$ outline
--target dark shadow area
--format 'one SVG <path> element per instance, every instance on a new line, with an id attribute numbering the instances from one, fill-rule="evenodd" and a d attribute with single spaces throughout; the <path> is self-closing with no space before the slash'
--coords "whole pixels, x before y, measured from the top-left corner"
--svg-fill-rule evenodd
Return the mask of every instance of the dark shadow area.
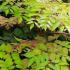
<path id="1" fill-rule="evenodd" d="M 63 2 L 68 3 L 70 3 L 70 0 L 63 0 Z"/>

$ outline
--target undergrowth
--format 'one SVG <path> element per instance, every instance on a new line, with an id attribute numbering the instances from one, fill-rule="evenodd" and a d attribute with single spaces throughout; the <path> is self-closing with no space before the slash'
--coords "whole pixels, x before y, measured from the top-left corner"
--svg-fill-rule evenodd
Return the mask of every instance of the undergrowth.
<path id="1" fill-rule="evenodd" d="M 39 42 L 39 41 L 33 46 L 31 45 L 34 44 L 34 42 L 32 43 L 31 41 L 29 42 L 28 40 L 27 44 L 25 41 L 18 45 L 12 45 L 8 43 L 4 44 L 4 43 L 0 45 L 0 69 L 3 70 L 61 70 L 65 69 L 63 70 L 68 70 L 68 66 L 70 63 L 70 42 L 66 41 L 55 40 L 54 42 L 47 42 L 43 41 Z"/>

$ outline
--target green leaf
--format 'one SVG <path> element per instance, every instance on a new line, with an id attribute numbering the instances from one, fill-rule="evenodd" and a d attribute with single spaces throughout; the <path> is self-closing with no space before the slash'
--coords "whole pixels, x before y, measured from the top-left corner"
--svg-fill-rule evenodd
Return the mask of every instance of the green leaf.
<path id="1" fill-rule="evenodd" d="M 36 59 L 33 58 L 29 59 L 28 63 L 28 67 L 32 65 L 35 61 L 35 60 Z"/>
<path id="2" fill-rule="evenodd" d="M 12 52 L 12 46 L 9 44 L 5 44 L 3 43 L 0 47 L 0 49 L 1 51 Z"/>
<path id="3" fill-rule="evenodd" d="M 58 26 L 59 28 L 60 23 L 58 22 L 54 22 L 56 23 L 52 23 L 51 30 L 54 31 Z"/>
<path id="4" fill-rule="evenodd" d="M 12 65 L 13 67 L 13 63 L 11 57 L 10 56 L 6 58 L 8 59 L 5 60 L 4 65 L 5 65 L 10 68 Z"/>
<path id="5" fill-rule="evenodd" d="M 14 16 L 18 17 L 18 16 L 21 16 L 20 10 L 18 6 L 12 6 L 12 10 L 14 11 L 12 12 L 14 14 Z M 13 12 L 14 12 L 14 13 Z"/>
<path id="6" fill-rule="evenodd" d="M 6 68 L 1 68 L 1 70 L 9 70 Z"/>
<path id="7" fill-rule="evenodd" d="M 18 23 L 20 24 L 23 20 L 22 16 L 17 17 L 18 19 Z"/>
<path id="8" fill-rule="evenodd" d="M 31 24 L 30 26 L 30 30 L 33 29 L 34 25 L 35 24 Z"/>
<path id="9" fill-rule="evenodd" d="M 59 64 L 55 64 L 54 69 L 55 70 L 60 70 L 60 65 Z"/>
<path id="10" fill-rule="evenodd" d="M 4 63 L 4 61 L 2 60 L 0 60 L 0 67 L 2 67 Z"/>
<path id="11" fill-rule="evenodd" d="M 0 58 L 4 58 L 5 54 L 5 52 L 0 52 Z"/>
<path id="12" fill-rule="evenodd" d="M 41 51 L 38 49 L 34 49 L 30 52 L 28 52 L 24 55 L 29 58 L 30 58 L 35 56 L 41 54 Z"/>
<path id="13" fill-rule="evenodd" d="M 9 11 L 8 7 L 5 11 L 6 17 L 8 15 L 10 11 Z"/>
<path id="14" fill-rule="evenodd" d="M 20 58 L 18 53 L 17 52 L 13 52 L 12 55 L 12 57 L 15 63 L 17 68 L 23 68 L 21 59 Z"/>
<path id="15" fill-rule="evenodd" d="M 68 66 L 61 66 L 61 70 L 69 70 Z"/>
<path id="16" fill-rule="evenodd" d="M 65 57 L 62 57 L 62 58 L 59 63 L 59 65 L 68 65 L 67 61 Z"/>
<path id="17" fill-rule="evenodd" d="M 37 48 L 41 50 L 47 50 L 47 46 L 46 45 L 42 43 L 38 43 L 36 47 Z"/>

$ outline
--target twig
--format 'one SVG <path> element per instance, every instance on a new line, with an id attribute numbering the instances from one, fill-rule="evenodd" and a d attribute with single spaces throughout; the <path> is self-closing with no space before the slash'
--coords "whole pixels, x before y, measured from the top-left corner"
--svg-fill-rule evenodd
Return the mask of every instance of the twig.
<path id="1" fill-rule="evenodd" d="M 54 34 L 59 34 L 66 35 L 70 36 L 70 33 L 60 32 L 51 32 Z"/>

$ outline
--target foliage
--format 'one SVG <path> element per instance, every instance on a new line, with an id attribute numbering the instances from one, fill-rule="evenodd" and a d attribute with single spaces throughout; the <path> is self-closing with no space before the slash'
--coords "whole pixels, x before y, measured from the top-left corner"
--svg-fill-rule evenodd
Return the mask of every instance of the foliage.
<path id="1" fill-rule="evenodd" d="M 33 29 L 31 30 L 30 31 L 29 27 L 26 26 L 19 28 L 20 27 L 12 28 L 8 30 L 4 28 L 1 28 L 0 31 L 0 44 L 8 42 L 6 43 L 13 43 L 22 42 L 17 39 L 22 39 L 20 40 L 25 39 L 23 40 L 28 39 L 30 40 L 35 38 L 33 37 L 36 37 L 36 33 L 37 34 Z"/>
<path id="2" fill-rule="evenodd" d="M 47 53 L 40 51 L 42 50 L 36 49 L 35 48 L 31 51 L 26 53 L 25 55 L 28 59 L 28 67 L 32 65 L 35 65 L 31 67 L 33 68 L 32 69 L 38 70 L 42 69 L 46 68 L 45 67 L 48 63 L 48 57 Z M 43 46 L 42 45 L 42 47 L 43 47 Z M 35 66 L 35 67 L 34 68 L 34 66 Z"/>
<path id="3" fill-rule="evenodd" d="M 4 26 L 8 29 L 12 26 L 16 24 L 22 23 L 23 20 L 23 24 L 18 27 L 18 25 L 15 29 L 15 25 L 12 29 L 13 30 L 8 30 L 0 29 L 0 69 L 3 70 L 64 70 L 68 70 L 68 67 L 67 67 L 70 63 L 70 43 L 65 37 L 66 40 L 67 41 L 61 41 L 57 39 L 61 38 L 64 38 L 64 37 L 54 36 L 48 36 L 48 34 L 45 36 L 47 36 L 47 40 L 41 37 L 36 37 L 35 39 L 36 34 L 34 29 L 32 28 L 41 28 L 41 29 L 46 31 L 48 29 L 52 31 L 54 31 L 58 28 L 60 31 L 61 32 L 68 28 L 69 33 L 70 31 L 70 25 L 69 21 L 70 17 L 70 4 L 63 3 L 61 0 L 28 0 L 4 0 L 0 1 L 0 12 L 2 12 L 5 14 L 0 14 L 0 26 Z M 23 39 L 28 39 L 26 40 L 21 40 Z M 7 43 L 8 42 L 10 43 Z"/>
<path id="4" fill-rule="evenodd" d="M 32 29 L 35 25 L 39 28 L 41 28 L 45 30 L 48 28 L 49 29 L 53 31 L 58 27 L 60 31 L 64 31 L 65 28 L 69 30 L 68 31 L 70 30 L 70 22 L 69 24 L 70 16 L 70 4 L 63 3 L 61 0 L 54 1 L 50 0 L 42 0 L 44 1 L 40 0 L 42 1 L 38 0 L 24 0 L 20 1 L 12 0 L 4 0 L 6 1 L 2 1 L 0 6 L 0 10 L 4 12 L 5 12 L 6 15 L 11 14 L 13 14 L 11 15 L 18 18 L 18 22 L 21 23 L 23 19 L 26 23 L 27 24 L 31 25 L 30 26 L 30 29 Z"/>
<path id="5" fill-rule="evenodd" d="M 5 70 L 3 69 L 10 70 L 8 69 L 12 70 L 14 69 L 27 70 L 31 69 L 32 70 L 41 70 L 39 69 L 46 70 L 52 70 L 50 69 L 57 70 L 61 70 L 63 69 L 68 70 L 68 67 L 67 67 L 70 63 L 67 62 L 70 62 L 70 53 L 69 55 L 70 51 L 70 42 L 66 41 L 64 41 L 56 40 L 52 42 L 47 42 L 46 44 L 46 40 L 44 41 L 42 37 L 43 42 L 42 40 L 41 42 L 41 37 L 37 37 L 40 39 L 37 41 L 36 41 L 35 46 L 33 40 L 32 42 L 30 41 L 28 42 L 24 41 L 26 42 L 22 42 L 19 44 L 15 44 L 15 43 L 12 45 L 11 45 L 8 43 L 4 44 L 6 43 L 1 44 L 0 47 L 0 66 L 1 70 Z M 32 48 L 32 44 L 34 45 Z"/>
<path id="6" fill-rule="evenodd" d="M 13 14 L 11 15 L 18 18 L 18 22 L 21 23 L 22 21 L 22 17 L 20 5 L 21 7 L 22 3 L 18 1 L 17 3 L 16 0 L 3 0 L 2 2 L 1 0 L 0 10 L 4 12 L 5 12 L 6 17 L 8 14 Z"/>
<path id="7" fill-rule="evenodd" d="M 28 24 L 32 25 L 29 27 L 32 28 L 34 27 L 34 23 L 37 27 L 44 29 L 45 30 L 48 28 L 53 31 L 54 30 L 58 27 L 62 29 L 65 29 L 63 28 L 65 27 L 69 27 L 70 23 L 69 25 L 69 21 L 70 15 L 69 14 L 70 10 L 69 7 L 70 9 L 69 4 L 60 3 L 56 2 L 55 3 L 47 2 L 49 3 L 45 2 L 47 3 L 43 2 L 45 3 L 42 2 L 32 1 L 27 1 L 26 3 L 28 7 L 27 7 L 25 12 L 26 12 L 25 16 L 26 14 L 26 20 L 28 21 L 27 25 Z M 33 2 L 33 4 L 31 3 Z M 65 26 L 63 27 L 61 26 Z"/>
<path id="8" fill-rule="evenodd" d="M 23 69 L 22 62 L 17 51 L 18 50 L 14 51 L 12 46 L 9 44 L 5 44 L 3 43 L 0 47 L 0 69 L 3 70 L 13 70 L 14 68 L 18 68 Z"/>
<path id="9" fill-rule="evenodd" d="M 70 62 L 70 57 L 69 52 L 70 54 L 69 50 L 70 46 L 70 42 L 66 41 L 64 41 L 54 40 L 56 41 L 52 43 L 52 42 L 46 44 L 42 43 L 42 42 L 37 44 L 37 46 L 33 49 L 32 49 L 25 53 L 26 59 L 28 63 L 27 62 L 28 65 L 26 66 L 33 70 L 41 70 L 39 69 L 46 70 L 52 70 L 50 69 L 57 70 L 64 70 L 62 69 L 68 70 L 68 67 L 66 67 L 70 64 L 67 62 Z M 47 59 L 49 61 L 46 62 Z M 43 60 L 43 64 L 42 62 Z M 40 65 L 40 69 L 39 67 Z M 45 61 L 45 64 L 44 62 Z"/>

